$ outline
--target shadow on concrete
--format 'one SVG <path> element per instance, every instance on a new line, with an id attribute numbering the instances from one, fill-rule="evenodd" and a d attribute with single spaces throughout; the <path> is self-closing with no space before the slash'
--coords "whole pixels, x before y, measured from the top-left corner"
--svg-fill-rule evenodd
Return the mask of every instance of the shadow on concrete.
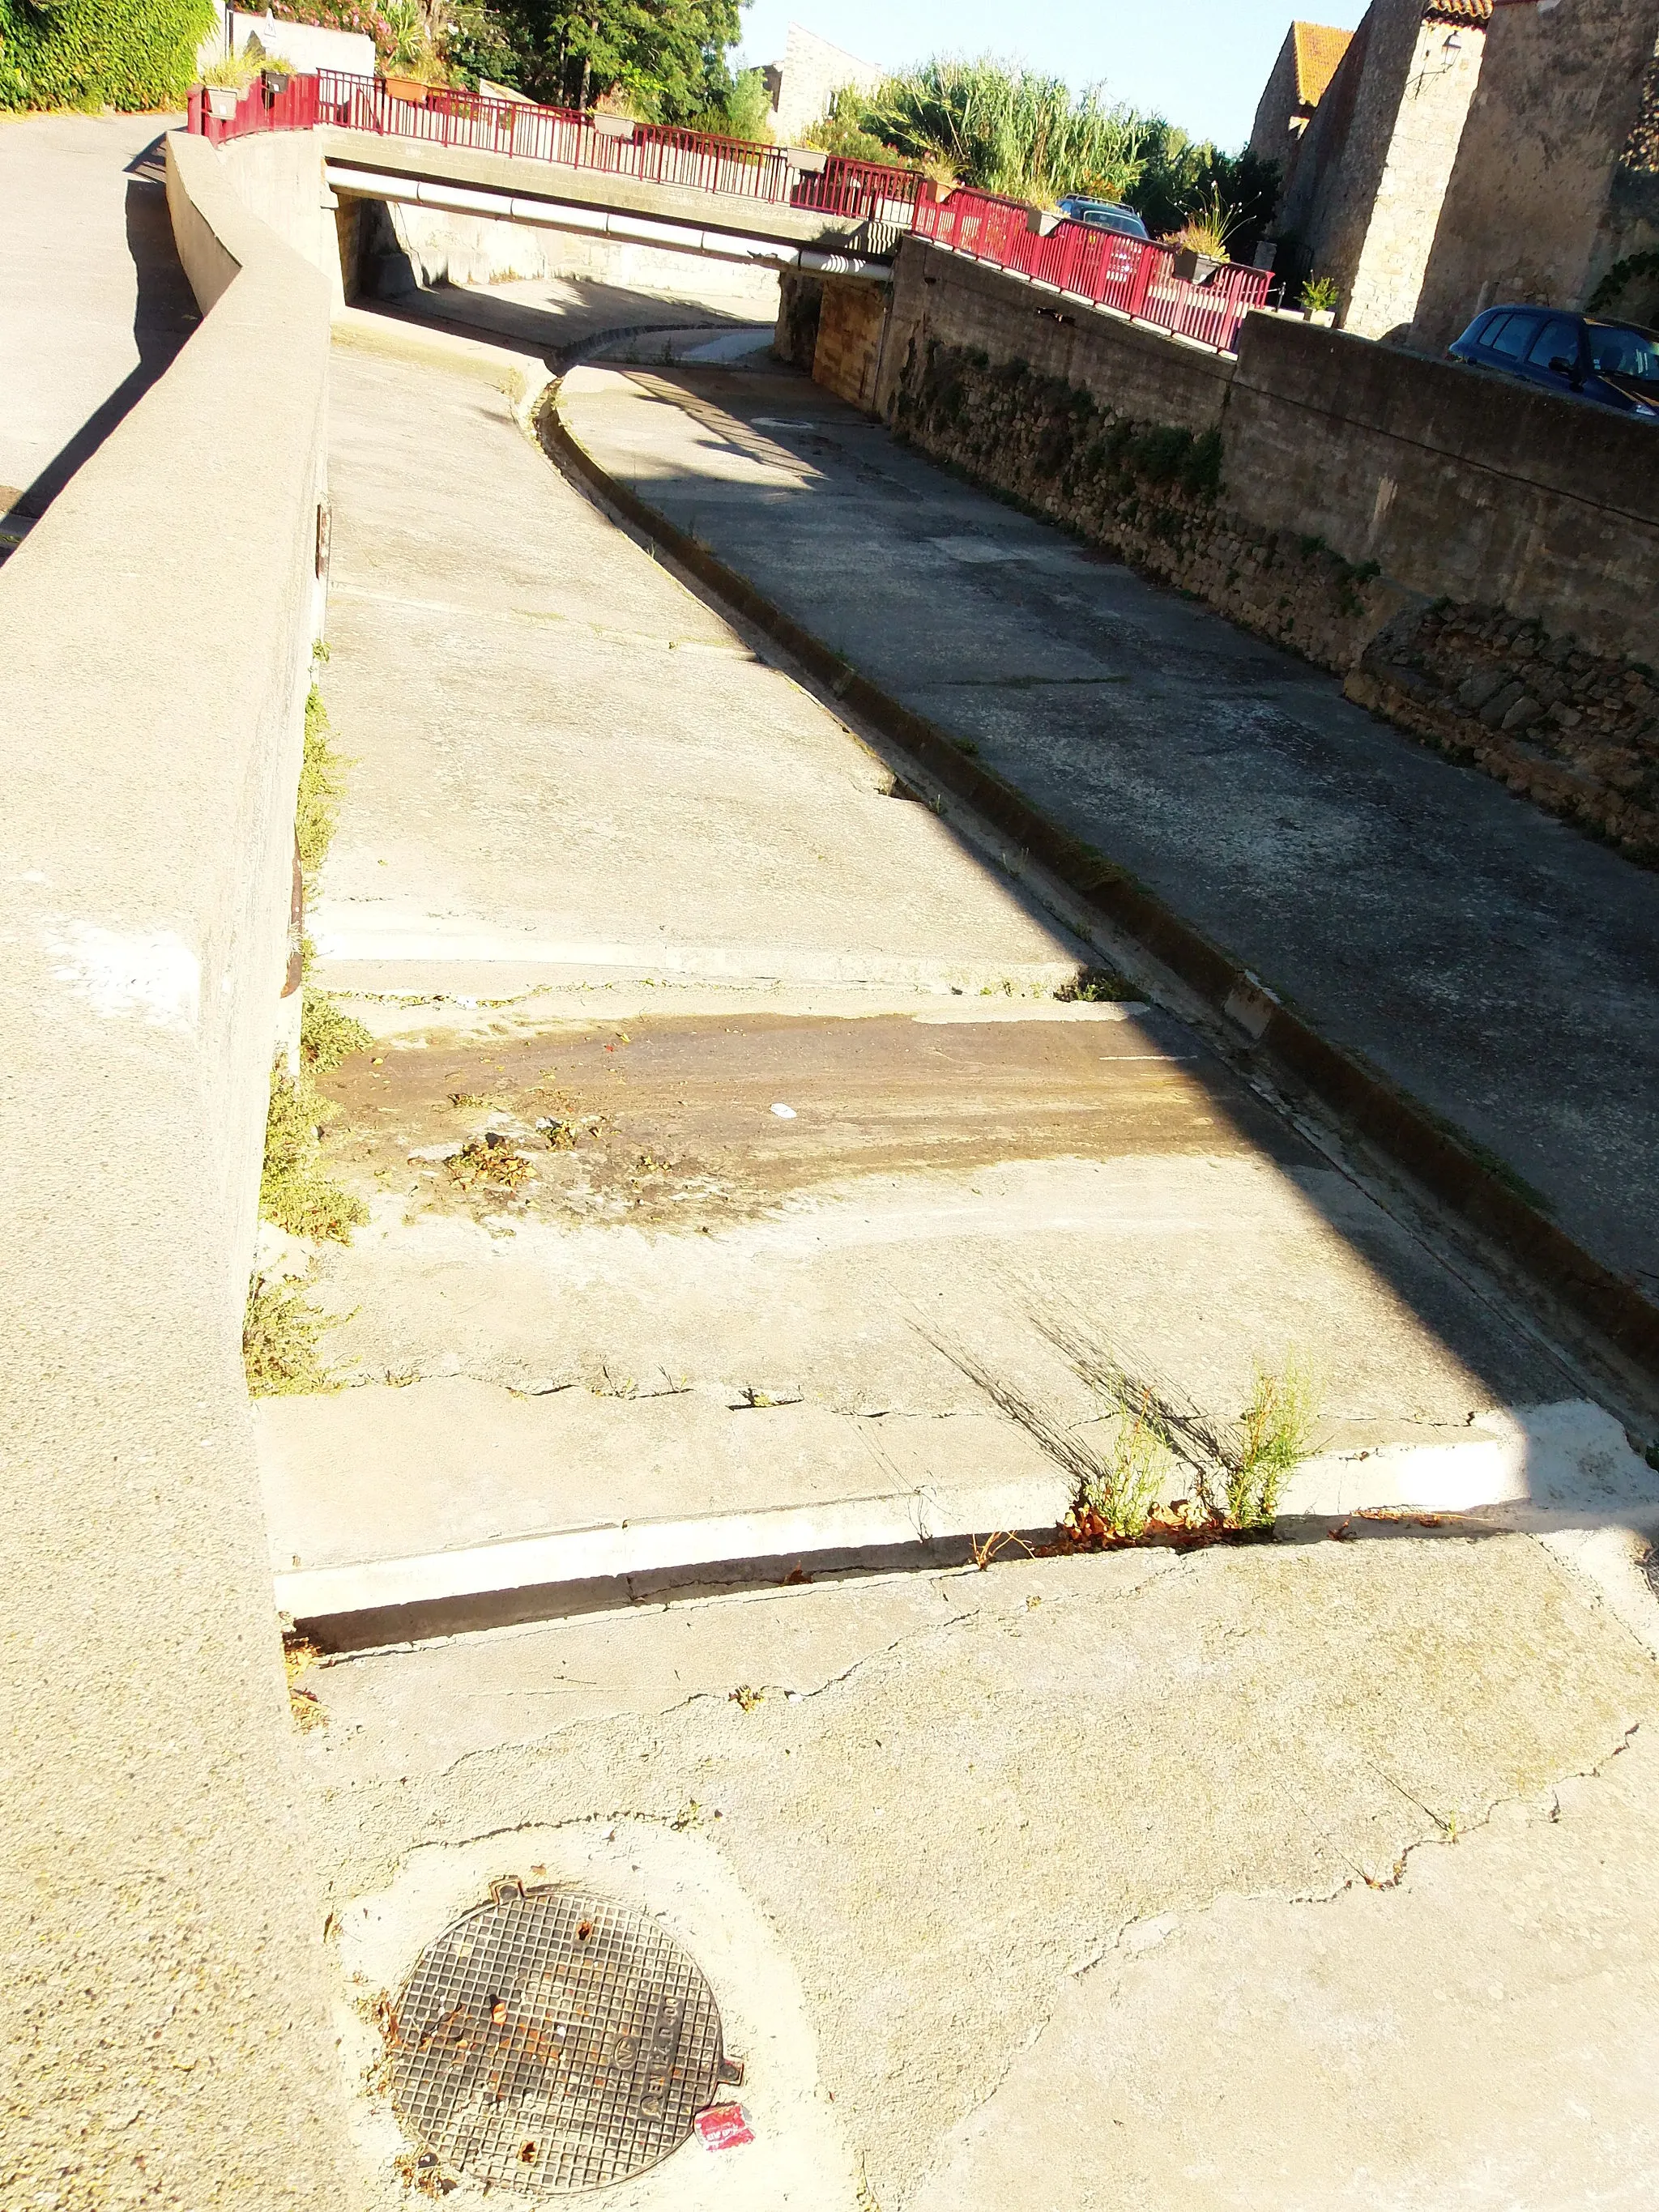
<path id="1" fill-rule="evenodd" d="M 91 416 L 85 421 L 15 500 L 12 513 L 37 520 L 65 485 L 172 364 L 202 318 L 176 250 L 166 195 L 160 136 L 128 165 L 125 219 L 127 245 L 137 275 L 137 294 L 133 327 L 139 362 Z"/>

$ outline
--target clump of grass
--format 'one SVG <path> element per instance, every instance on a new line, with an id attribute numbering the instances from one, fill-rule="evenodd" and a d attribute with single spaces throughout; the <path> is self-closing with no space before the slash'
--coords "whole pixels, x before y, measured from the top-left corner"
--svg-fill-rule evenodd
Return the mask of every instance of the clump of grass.
<path id="1" fill-rule="evenodd" d="M 311 1304 L 299 1287 L 289 1284 L 271 1284 L 257 1277 L 250 1286 L 243 1323 L 242 1352 L 248 1390 L 252 1396 L 323 1393 L 336 1387 L 318 1358 L 317 1343 L 330 1318 Z"/>
<path id="2" fill-rule="evenodd" d="M 318 685 L 311 684 L 305 708 L 304 744 L 295 812 L 295 837 L 301 866 L 307 893 L 333 840 L 345 786 L 345 763 L 335 744 L 326 708 Z"/>
<path id="3" fill-rule="evenodd" d="M 1225 1453 L 1224 1483 L 1228 1516 L 1236 1527 L 1249 1529 L 1272 1524 L 1286 1481 L 1312 1449 L 1317 1411 L 1317 1395 L 1307 1374 L 1292 1358 L 1276 1373 L 1258 1366 L 1251 1396 L 1238 1420 L 1237 1435 Z"/>
<path id="4" fill-rule="evenodd" d="M 1134 990 L 1117 972 L 1108 967 L 1091 967 L 1079 971 L 1076 977 L 1058 988 L 1053 994 L 1059 1002 L 1115 1002 L 1130 1000 L 1135 997 Z"/>
<path id="5" fill-rule="evenodd" d="M 374 1038 L 362 1024 L 343 1011 L 335 998 L 307 986 L 303 989 L 301 1030 L 301 1054 L 303 1064 L 315 1073 L 326 1073 L 340 1066 L 351 1054 L 370 1049 Z"/>
<path id="6" fill-rule="evenodd" d="M 199 71 L 198 81 L 205 86 L 245 90 L 262 73 L 269 59 L 257 40 L 252 40 L 241 51 L 218 57 Z"/>
<path id="7" fill-rule="evenodd" d="M 1136 1401 L 1126 1391 L 1119 1399 L 1119 1414 L 1109 1452 L 1080 1481 L 1073 1510 L 1075 1519 L 1085 1514 L 1098 1521 L 1103 1533 L 1115 1539 L 1133 1540 L 1142 1535 L 1176 1463 L 1169 1437 L 1149 1392 Z"/>
<path id="8" fill-rule="evenodd" d="M 293 1235 L 349 1242 L 351 1230 L 368 1219 L 368 1209 L 362 1200 L 337 1183 L 324 1172 L 320 1127 L 338 1116 L 339 1109 L 317 1094 L 309 1070 L 303 1063 L 296 1079 L 280 1060 L 273 1066 L 258 1206 L 262 1217 Z"/>

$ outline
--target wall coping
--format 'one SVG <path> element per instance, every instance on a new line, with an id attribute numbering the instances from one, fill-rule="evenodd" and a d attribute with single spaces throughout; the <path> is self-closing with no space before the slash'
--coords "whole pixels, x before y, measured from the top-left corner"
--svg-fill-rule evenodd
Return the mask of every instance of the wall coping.
<path id="1" fill-rule="evenodd" d="M 0 1435 L 0 1554 L 12 1640 L 13 1710 L 0 1762 L 0 1848 L 12 1934 L 0 2016 L 12 2083 L 5 2167 L 17 2200 L 102 2202 L 132 2192 L 289 2212 L 338 2200 L 349 2156 L 326 2029 L 318 1929 L 297 1845 L 293 1755 L 239 1340 L 284 939 L 302 690 L 317 615 L 316 506 L 325 449 L 329 297 L 324 280 L 246 211 L 210 148 L 169 137 L 168 191 L 182 257 L 208 314 L 169 368 L 76 474 L 0 573 L 0 724 L 9 737 L 0 1012 L 0 1144 L 15 1164 L 13 1258 L 0 1286 L 8 1359 Z"/>

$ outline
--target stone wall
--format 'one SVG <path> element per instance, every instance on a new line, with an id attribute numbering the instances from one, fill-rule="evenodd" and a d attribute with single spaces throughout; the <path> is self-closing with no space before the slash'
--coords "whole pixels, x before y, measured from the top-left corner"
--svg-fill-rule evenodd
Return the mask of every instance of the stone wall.
<path id="1" fill-rule="evenodd" d="M 1659 515 L 1650 426 L 1588 405 L 1277 317 L 1249 318 L 1236 362 L 1203 353 L 914 240 L 901 249 L 878 398 L 886 419 L 923 449 L 1266 635 L 1351 678 L 1356 697 L 1644 858 L 1652 855 L 1659 727 L 1649 665 L 1659 664 Z"/>
<path id="2" fill-rule="evenodd" d="M 874 282 L 842 281 L 831 283 L 824 293 L 813 354 L 811 373 L 815 380 L 854 405 L 872 409 L 875 399 L 879 356 L 886 322 L 887 288 Z"/>
<path id="3" fill-rule="evenodd" d="M 1438 211 L 1447 190 L 1482 60 L 1485 32 L 1478 25 L 1425 15 L 1424 0 L 1375 0 L 1290 165 L 1276 228 L 1282 245 L 1277 266 L 1293 281 L 1306 272 L 1329 276 L 1338 287 L 1341 326 L 1373 338 L 1407 330 L 1415 312 Z"/>
<path id="4" fill-rule="evenodd" d="M 0 979 L 0 1145 L 11 1165 L 9 1231 L 26 1260 L 0 1284 L 0 1572 L 6 1586 L 8 1717 L 0 1762 L 0 1907 L 9 1932 L 0 2017 L 8 2091 L 0 2195 L 9 2205 L 237 2205 L 289 2212 L 358 2201 L 323 1989 L 321 1931 L 301 1845 L 292 1735 L 240 1345 L 287 925 L 304 692 L 321 611 L 317 548 L 325 448 L 330 297 L 325 279 L 247 213 L 211 148 L 170 137 L 167 191 L 179 248 L 205 318 L 173 362 L 76 474 L 0 574 L 0 722 L 9 741 L 0 880 L 7 957 Z"/>
<path id="5" fill-rule="evenodd" d="M 1413 343 L 1437 353 L 1484 307 L 1501 299 L 1571 307 L 1583 306 L 1608 263 L 1618 258 L 1604 236 L 1615 175 L 1641 118 L 1644 81 L 1659 41 L 1659 0 L 1564 0 L 1553 9 L 1511 5 L 1496 11 L 1487 37 L 1486 58 L 1427 266 Z"/>

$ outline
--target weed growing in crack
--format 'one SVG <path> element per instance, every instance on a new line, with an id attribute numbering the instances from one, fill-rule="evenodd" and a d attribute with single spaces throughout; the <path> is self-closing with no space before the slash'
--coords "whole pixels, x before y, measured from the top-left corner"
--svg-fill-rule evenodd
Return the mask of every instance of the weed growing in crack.
<path id="1" fill-rule="evenodd" d="M 369 1050 L 374 1041 L 365 1025 L 342 1010 L 337 1000 L 326 993 L 313 990 L 308 983 L 303 986 L 301 1030 L 301 1054 L 303 1064 L 316 1073 L 327 1073 L 339 1066 L 351 1054 Z"/>
<path id="2" fill-rule="evenodd" d="M 296 1079 L 280 1059 L 273 1065 L 258 1206 L 263 1218 L 294 1235 L 349 1243 L 351 1231 L 368 1219 L 368 1207 L 361 1199 L 331 1180 L 324 1171 L 320 1139 L 322 1127 L 339 1115 L 339 1109 L 317 1094 L 309 1068 L 303 1062 Z"/>
<path id="3" fill-rule="evenodd" d="M 1285 1482 L 1312 1449 L 1318 1398 L 1309 1376 L 1292 1358 L 1275 1374 L 1258 1366 L 1251 1395 L 1240 1418 L 1227 1459 L 1224 1483 L 1228 1516 L 1239 1528 L 1259 1528 L 1273 1523 Z"/>
<path id="4" fill-rule="evenodd" d="M 1091 967 L 1079 970 L 1076 977 L 1055 989 L 1054 999 L 1062 1003 L 1089 1002 L 1121 1002 L 1133 1000 L 1137 996 L 1133 989 L 1115 970 L 1106 967 Z"/>
<path id="5" fill-rule="evenodd" d="M 313 682 L 306 700 L 303 753 L 295 809 L 295 840 L 301 866 L 307 891 L 330 848 L 337 827 L 345 781 L 346 763 L 334 744 L 331 726 L 320 690 Z"/>
<path id="6" fill-rule="evenodd" d="M 1109 1452 L 1098 1462 L 1099 1473 L 1085 1476 L 1079 1484 L 1073 1510 L 1093 1516 L 1110 1536 L 1131 1540 L 1144 1534 L 1153 1510 L 1176 1463 L 1168 1435 L 1148 1392 L 1136 1401 L 1126 1389 L 1118 1399 L 1118 1416 Z"/>
<path id="7" fill-rule="evenodd" d="M 294 1285 L 269 1284 L 257 1278 L 251 1286 L 245 1310 L 242 1336 L 244 1369 L 251 1396 L 324 1393 L 337 1388 L 318 1358 L 317 1342 L 331 1319 L 311 1304 L 301 1290 Z"/>

